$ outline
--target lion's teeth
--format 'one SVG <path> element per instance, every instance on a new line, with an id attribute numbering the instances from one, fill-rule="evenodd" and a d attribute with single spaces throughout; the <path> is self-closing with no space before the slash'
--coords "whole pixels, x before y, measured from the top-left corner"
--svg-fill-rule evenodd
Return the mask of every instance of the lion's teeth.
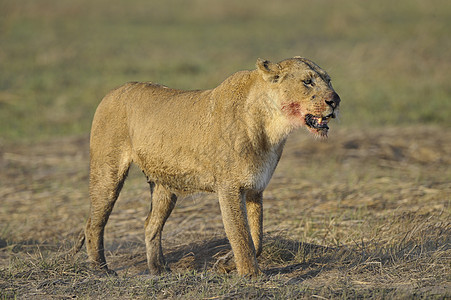
<path id="1" fill-rule="evenodd" d="M 321 125 L 322 120 L 321 116 L 320 119 L 319 117 L 317 121 L 319 125 L 320 123 Z"/>

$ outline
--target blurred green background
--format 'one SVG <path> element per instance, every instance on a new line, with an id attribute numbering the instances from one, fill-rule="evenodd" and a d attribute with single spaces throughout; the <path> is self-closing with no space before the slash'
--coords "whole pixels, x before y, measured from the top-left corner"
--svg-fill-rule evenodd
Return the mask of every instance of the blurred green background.
<path id="1" fill-rule="evenodd" d="M 346 0 L 290 0 L 286 1 L 252 0 L 185 1 L 181 0 L 155 1 L 133 0 L 0 0 L 0 141 L 32 141 L 68 135 L 88 134 L 92 117 L 101 98 L 111 89 L 128 81 L 152 81 L 182 89 L 200 89 L 213 88 L 234 71 L 253 68 L 258 57 L 276 61 L 297 55 L 308 57 L 324 68 L 332 77 L 335 88 L 342 98 L 340 121 L 341 127 L 408 126 L 422 124 L 432 124 L 449 128 L 451 124 L 451 1 L 429 0 L 370 1 Z"/>

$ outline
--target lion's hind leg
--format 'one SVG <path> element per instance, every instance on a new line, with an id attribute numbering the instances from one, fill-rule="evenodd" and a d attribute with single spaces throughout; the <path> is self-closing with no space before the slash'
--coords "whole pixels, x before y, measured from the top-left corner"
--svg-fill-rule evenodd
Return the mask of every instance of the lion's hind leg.
<path id="1" fill-rule="evenodd" d="M 151 207 L 145 223 L 145 237 L 147 257 L 149 272 L 152 274 L 157 275 L 164 271 L 166 267 L 161 244 L 161 234 L 166 221 L 175 206 L 178 197 L 162 186 L 151 183 Z"/>
<path id="2" fill-rule="evenodd" d="M 85 235 L 88 257 L 95 267 L 108 272 L 115 273 L 108 270 L 104 253 L 104 229 L 116 201 L 118 197 L 126 177 L 130 165 L 129 161 L 122 159 L 114 159 L 109 155 L 96 155 L 96 153 L 91 153 L 90 174 L 90 196 L 91 202 L 90 215 L 87 222 L 85 230 Z"/>

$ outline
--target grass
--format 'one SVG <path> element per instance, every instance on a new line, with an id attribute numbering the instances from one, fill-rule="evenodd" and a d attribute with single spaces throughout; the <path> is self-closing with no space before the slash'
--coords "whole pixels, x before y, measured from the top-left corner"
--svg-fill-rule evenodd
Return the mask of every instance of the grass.
<path id="1" fill-rule="evenodd" d="M 265 250 L 260 260 L 266 268 L 265 275 L 255 281 L 231 275 L 222 275 L 210 270 L 190 270 L 158 277 L 140 276 L 125 274 L 118 277 L 99 277 L 93 274 L 80 259 L 55 257 L 41 252 L 38 248 L 25 262 L 17 258 L 13 260 L 9 269 L 2 271 L 1 277 L 6 282 L 2 297 L 21 295 L 29 297 L 62 296 L 66 298 L 77 297 L 89 297 L 140 298 L 195 298 L 208 299 L 277 298 L 292 299 L 302 297 L 365 298 L 432 297 L 449 296 L 449 286 L 445 285 L 449 264 L 450 226 L 433 224 L 441 217 L 433 215 L 426 219 L 405 215 L 380 226 L 388 232 L 398 231 L 406 222 L 406 218 L 410 218 L 411 226 L 399 232 L 401 240 L 392 239 L 382 242 L 371 230 L 371 237 L 379 241 L 328 248 L 300 243 L 278 236 L 271 237 L 265 244 Z M 411 273 L 406 278 L 406 272 Z"/>
<path id="2" fill-rule="evenodd" d="M 450 25 L 451 5 L 445 1 L 434 1 L 428 4 L 418 1 L 363 3 L 353 0 L 342 1 L 338 4 L 330 1 L 286 1 L 283 5 L 269 1 L 220 1 L 213 4 L 203 1 L 186 2 L 173 0 L 164 4 L 153 4 L 146 1 L 134 0 L 126 5 L 109 1 L 65 1 L 43 0 L 39 2 L 25 0 L 20 2 L 5 0 L 2 4 L 0 65 L 3 71 L 0 75 L 0 136 L 4 141 L 29 139 L 37 140 L 54 136 L 72 135 L 88 132 L 93 113 L 100 100 L 107 91 L 127 81 L 153 81 L 184 89 L 211 88 L 217 85 L 226 77 L 237 70 L 254 68 L 257 56 L 277 61 L 295 55 L 301 55 L 311 58 L 331 73 L 337 90 L 343 99 L 342 117 L 346 126 L 404 125 L 418 122 L 450 126 L 448 113 L 451 109 L 449 98 L 450 40 L 447 29 Z"/>
<path id="3" fill-rule="evenodd" d="M 218 203 L 213 194 L 181 198 L 165 227 L 163 245 L 165 254 L 172 272 L 157 278 L 147 275 L 143 226 L 150 195 L 140 170 L 132 169 L 106 229 L 106 253 L 109 266 L 118 272 L 118 277 L 101 277 L 88 267 L 85 250 L 75 256 L 67 255 L 84 223 L 89 206 L 87 188 L 88 139 L 84 137 L 35 143 L 19 149 L 12 144 L 4 150 L 2 162 L 6 172 L 0 176 L 2 204 L 0 216 L 3 221 L 0 239 L 0 289 L 2 298 L 25 298 L 66 297 L 95 298 L 108 297 L 125 299 L 164 298 L 236 299 L 251 298 L 441 298 L 450 296 L 451 208 L 450 135 L 433 128 L 385 128 L 360 131 L 346 129 L 336 130 L 327 143 L 314 140 L 303 132 L 297 132 L 290 138 L 279 166 L 265 194 L 264 216 L 265 232 L 263 253 L 258 260 L 264 275 L 254 281 L 237 277 L 233 261 L 221 259 L 230 249 L 223 230 Z"/>
<path id="4" fill-rule="evenodd" d="M 450 75 L 451 59 L 450 48 L 451 2 L 436 0 L 427 2 L 414 0 L 363 2 L 355 0 L 333 1 L 240 1 L 170 0 L 163 3 L 135 0 L 124 3 L 117 1 L 3 0 L 0 4 L 0 260 L 0 299 L 101 298 L 142 299 L 146 298 L 257 299 L 336 298 L 451 298 L 451 196 Z M 230 249 L 224 233 L 217 199 L 209 194 L 180 199 L 165 228 L 163 248 L 172 272 L 159 277 L 149 276 L 146 271 L 143 225 L 149 203 L 148 188 L 140 171 L 132 170 L 106 229 L 107 261 L 119 277 L 99 276 L 87 266 L 85 250 L 75 256 L 67 255 L 84 223 L 88 212 L 88 136 L 90 123 L 96 107 L 107 91 L 127 81 L 153 81 L 181 89 L 213 88 L 234 71 L 254 68 L 257 56 L 276 61 L 296 55 L 311 58 L 328 71 L 342 100 L 340 122 L 333 122 L 328 142 L 316 141 L 301 130 L 290 137 L 278 168 L 265 194 L 264 209 L 264 250 L 258 262 L 264 274 L 256 280 L 236 277 L 233 260 L 221 259 Z"/>

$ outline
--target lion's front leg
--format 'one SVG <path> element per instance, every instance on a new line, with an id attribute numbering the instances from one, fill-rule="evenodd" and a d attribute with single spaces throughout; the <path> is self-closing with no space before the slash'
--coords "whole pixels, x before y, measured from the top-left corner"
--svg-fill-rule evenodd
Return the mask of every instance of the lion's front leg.
<path id="1" fill-rule="evenodd" d="M 261 254 L 262 250 L 263 226 L 263 193 L 251 190 L 246 192 L 246 201 L 247 213 L 250 231 L 257 257 Z"/>
<path id="2" fill-rule="evenodd" d="M 225 231 L 231 245 L 234 255 L 237 270 L 239 275 L 245 275 L 256 276 L 259 272 L 254 246 L 250 232 L 248 221 L 246 215 L 246 206 L 244 198 L 244 193 L 238 188 L 232 187 L 234 188 L 223 188 L 218 192 L 219 200 Z"/>

